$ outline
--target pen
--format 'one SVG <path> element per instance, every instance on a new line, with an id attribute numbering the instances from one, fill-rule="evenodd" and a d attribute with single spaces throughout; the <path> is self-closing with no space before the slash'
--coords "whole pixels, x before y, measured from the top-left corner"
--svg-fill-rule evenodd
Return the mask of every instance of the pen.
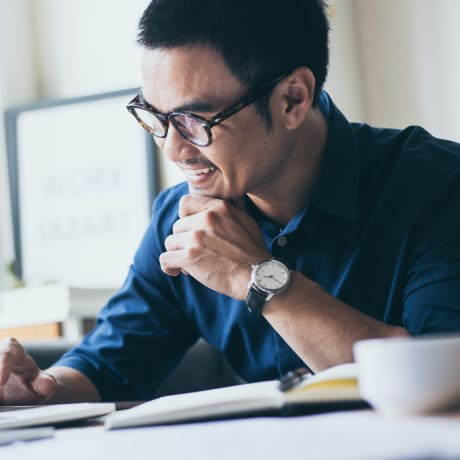
<path id="1" fill-rule="evenodd" d="M 288 372 L 281 377 L 279 385 L 279 390 L 284 391 L 290 390 L 296 386 L 300 383 L 314 375 L 314 374 L 309 368 L 305 367 L 303 368 L 299 368 Z"/>

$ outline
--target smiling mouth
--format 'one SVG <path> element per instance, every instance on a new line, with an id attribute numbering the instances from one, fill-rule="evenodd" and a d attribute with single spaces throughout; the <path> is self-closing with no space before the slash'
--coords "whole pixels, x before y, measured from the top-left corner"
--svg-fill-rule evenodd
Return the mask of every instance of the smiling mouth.
<path id="1" fill-rule="evenodd" d="M 205 168 L 193 168 L 181 167 L 182 171 L 185 175 L 185 178 L 190 185 L 194 187 L 204 187 L 208 182 L 214 175 L 218 168 L 214 166 L 208 166 Z"/>
<path id="2" fill-rule="evenodd" d="M 189 177 L 192 178 L 197 178 L 201 176 L 205 176 L 215 171 L 216 171 L 217 168 L 213 167 L 205 167 L 207 168 L 197 169 L 185 169 L 184 167 L 183 171 L 187 178 Z"/>

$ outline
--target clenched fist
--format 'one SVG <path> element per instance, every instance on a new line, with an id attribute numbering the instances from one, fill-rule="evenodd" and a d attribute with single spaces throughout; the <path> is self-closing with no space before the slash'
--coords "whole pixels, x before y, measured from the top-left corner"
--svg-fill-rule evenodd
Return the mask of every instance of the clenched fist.
<path id="1" fill-rule="evenodd" d="M 226 201 L 215 198 L 187 195 L 182 198 L 179 205 L 179 218 L 174 224 L 172 234 L 167 237 L 165 241 L 166 252 L 162 253 L 160 257 L 160 263 L 163 271 L 169 275 L 176 276 L 182 272 L 188 274 L 209 288 L 236 299 L 242 300 L 246 297 L 251 270 L 251 265 L 269 258 L 270 254 L 265 246 L 261 232 L 255 221 L 242 209 Z"/>

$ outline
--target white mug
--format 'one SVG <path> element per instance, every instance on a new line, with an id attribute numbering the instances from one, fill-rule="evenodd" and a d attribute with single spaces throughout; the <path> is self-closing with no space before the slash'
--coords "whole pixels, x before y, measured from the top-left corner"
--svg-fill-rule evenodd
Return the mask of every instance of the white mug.
<path id="1" fill-rule="evenodd" d="M 460 406 L 460 335 L 448 335 L 446 336 L 427 336 L 415 338 L 394 338 L 362 340 L 355 343 L 353 350 L 358 369 L 358 379 L 361 396 L 371 404 L 376 410 L 389 414 L 424 414 L 449 409 Z"/>

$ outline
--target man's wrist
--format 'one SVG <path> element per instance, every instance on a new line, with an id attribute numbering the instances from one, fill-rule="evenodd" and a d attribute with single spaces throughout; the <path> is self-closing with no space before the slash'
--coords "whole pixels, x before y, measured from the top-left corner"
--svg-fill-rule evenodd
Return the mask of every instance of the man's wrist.
<path id="1" fill-rule="evenodd" d="M 274 296 L 278 296 L 289 288 L 291 280 L 291 270 L 282 262 L 276 259 L 270 258 L 252 266 L 251 276 L 248 288 L 248 293 L 245 301 L 249 311 L 256 315 L 261 315 L 263 309 L 266 303 L 270 301 Z"/>
<path id="2" fill-rule="evenodd" d="M 292 269 L 291 274 L 291 281 L 289 289 L 282 293 L 274 297 L 265 305 L 263 312 L 264 317 L 274 315 L 280 312 L 288 313 L 289 311 L 293 311 L 299 308 L 303 310 L 312 302 L 316 304 L 318 299 L 322 298 L 325 293 L 322 287 L 298 271 Z"/>

